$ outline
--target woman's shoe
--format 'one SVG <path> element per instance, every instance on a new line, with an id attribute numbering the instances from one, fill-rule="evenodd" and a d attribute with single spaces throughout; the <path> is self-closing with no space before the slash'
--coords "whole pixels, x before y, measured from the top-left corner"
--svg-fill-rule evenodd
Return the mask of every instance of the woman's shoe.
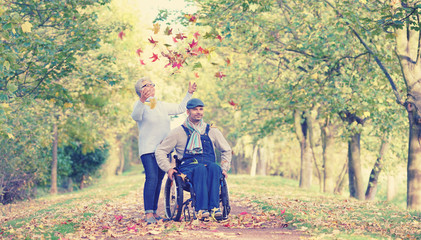
<path id="1" fill-rule="evenodd" d="M 153 217 L 147 218 L 145 218 L 145 221 L 149 224 L 153 224 L 157 223 L 157 219 L 156 218 L 152 216 Z"/>

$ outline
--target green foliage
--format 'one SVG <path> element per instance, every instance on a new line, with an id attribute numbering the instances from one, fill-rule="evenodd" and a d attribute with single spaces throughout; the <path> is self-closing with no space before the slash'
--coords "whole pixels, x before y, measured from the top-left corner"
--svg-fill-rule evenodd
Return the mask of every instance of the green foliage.
<path id="1" fill-rule="evenodd" d="M 67 76 L 76 69 L 75 61 L 79 53 L 99 48 L 99 37 L 100 31 L 95 24 L 96 14 L 87 8 L 108 2 L 107 0 L 68 1 L 64 2 L 56 1 L 16 1 L 2 4 L 3 11 L 0 17 L 0 23 L 3 27 L 0 31 L 0 35 L 3 39 L 0 48 L 0 65 L 3 69 L 0 73 L 0 89 L 3 93 L 2 100 L 8 99 L 12 100 L 15 97 L 22 97 L 32 94 L 36 96 L 42 94 L 44 98 L 48 98 L 50 85 L 56 80 Z M 7 88 L 8 94 L 4 93 Z"/>
<path id="2" fill-rule="evenodd" d="M 94 174 L 98 170 L 108 157 L 109 153 L 109 145 L 107 144 L 98 148 L 91 152 L 84 152 L 82 144 L 78 142 L 72 142 L 70 145 L 63 147 L 63 152 L 65 156 L 69 156 L 68 161 L 72 162 L 70 163 L 71 172 L 70 169 L 65 169 L 69 172 L 59 172 L 62 174 L 66 174 L 77 182 L 81 183 L 83 181 L 89 176 Z"/>
<path id="3" fill-rule="evenodd" d="M 16 200 L 22 200 L 32 195 L 32 188 L 37 184 L 45 182 L 48 178 L 48 167 L 51 160 L 48 156 L 51 152 L 47 150 L 46 145 L 49 141 L 48 135 L 49 135 L 48 117 L 39 112 L 41 102 L 32 99 L 34 103 L 27 103 L 20 101 L 10 104 L 8 108 L 15 110 L 6 112 L 4 124 L 11 129 L 10 133 L 0 135 L 0 202 L 5 203 L 9 203 Z"/>

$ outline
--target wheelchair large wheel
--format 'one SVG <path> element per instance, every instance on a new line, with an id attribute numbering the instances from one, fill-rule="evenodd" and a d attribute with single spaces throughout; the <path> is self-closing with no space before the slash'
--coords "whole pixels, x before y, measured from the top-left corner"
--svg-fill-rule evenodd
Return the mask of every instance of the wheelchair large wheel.
<path id="1" fill-rule="evenodd" d="M 230 207 L 229 200 L 229 195 L 227 183 L 225 178 L 224 177 L 221 181 L 221 196 L 220 194 L 222 209 L 222 217 L 223 219 L 227 219 L 231 209 Z"/>
<path id="2" fill-rule="evenodd" d="M 165 187 L 165 206 L 166 216 L 167 218 L 175 221 L 179 221 L 181 217 L 183 205 L 183 189 L 182 184 L 183 180 L 182 179 L 178 174 L 174 174 L 173 177 L 173 181 L 169 178 L 167 179 Z"/>

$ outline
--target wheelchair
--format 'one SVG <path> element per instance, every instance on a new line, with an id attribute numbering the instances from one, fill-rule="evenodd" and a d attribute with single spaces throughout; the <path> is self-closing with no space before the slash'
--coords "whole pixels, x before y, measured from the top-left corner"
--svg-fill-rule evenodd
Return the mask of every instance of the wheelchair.
<path id="1" fill-rule="evenodd" d="M 195 205 L 195 199 L 196 199 L 194 191 L 193 184 L 185 175 L 183 176 L 178 172 L 173 174 L 173 180 L 168 178 L 165 185 L 165 209 L 166 217 L 171 220 L 177 221 L 181 220 L 183 215 L 185 221 L 190 221 L 197 218 L 194 207 Z M 220 192 L 219 196 L 220 208 L 222 212 L 222 217 L 215 220 L 223 220 L 227 219 L 231 209 L 229 202 L 229 197 L 228 188 L 224 175 L 220 180 Z M 181 164 L 181 160 L 174 156 L 177 168 Z M 184 200 L 184 192 L 190 193 L 190 198 Z"/>

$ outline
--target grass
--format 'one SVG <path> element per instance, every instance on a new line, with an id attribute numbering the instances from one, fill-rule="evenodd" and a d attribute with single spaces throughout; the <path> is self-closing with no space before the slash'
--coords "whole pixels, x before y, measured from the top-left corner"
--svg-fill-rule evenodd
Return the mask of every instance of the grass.
<path id="1" fill-rule="evenodd" d="M 360 201 L 342 196 L 337 196 L 318 192 L 317 187 L 304 190 L 298 188 L 298 183 L 293 181 L 276 177 L 265 177 L 261 176 L 245 181 L 250 176 L 231 176 L 229 179 L 230 193 L 234 197 L 238 196 L 258 205 L 261 210 L 279 214 L 281 210 L 285 210 L 285 218 L 290 224 L 291 228 L 304 230 L 313 235 L 320 236 L 327 239 L 365 239 L 369 238 L 378 239 L 391 238 L 414 239 L 421 239 L 421 220 L 419 212 L 405 210 L 400 207 L 401 203 L 395 204 L 383 201 Z"/>
<path id="2" fill-rule="evenodd" d="M 299 189 L 296 181 L 279 177 L 261 176 L 252 177 L 244 175 L 231 175 L 227 178 L 231 199 L 245 207 L 251 207 L 275 215 L 281 216 L 288 224 L 290 229 L 297 229 L 317 238 L 326 239 L 382 239 L 386 238 L 421 239 L 421 217 L 419 212 L 413 212 L 405 210 L 391 203 L 383 201 L 359 201 L 342 196 L 338 196 L 319 193 L 317 186 L 310 189 Z M 102 228 L 116 225 L 115 216 L 124 216 L 125 226 L 132 226 L 134 219 L 142 217 L 141 189 L 143 185 L 144 175 L 135 167 L 130 171 L 121 176 L 101 181 L 83 190 L 71 193 L 44 196 L 32 201 L 21 202 L 3 207 L 2 212 L 6 214 L 0 218 L 0 238 L 37 239 L 35 238 L 56 239 L 64 237 L 72 239 L 71 235 L 81 231 L 100 232 L 112 231 Z M 173 232 L 177 229 L 176 225 L 162 231 L 162 234 Z"/>

